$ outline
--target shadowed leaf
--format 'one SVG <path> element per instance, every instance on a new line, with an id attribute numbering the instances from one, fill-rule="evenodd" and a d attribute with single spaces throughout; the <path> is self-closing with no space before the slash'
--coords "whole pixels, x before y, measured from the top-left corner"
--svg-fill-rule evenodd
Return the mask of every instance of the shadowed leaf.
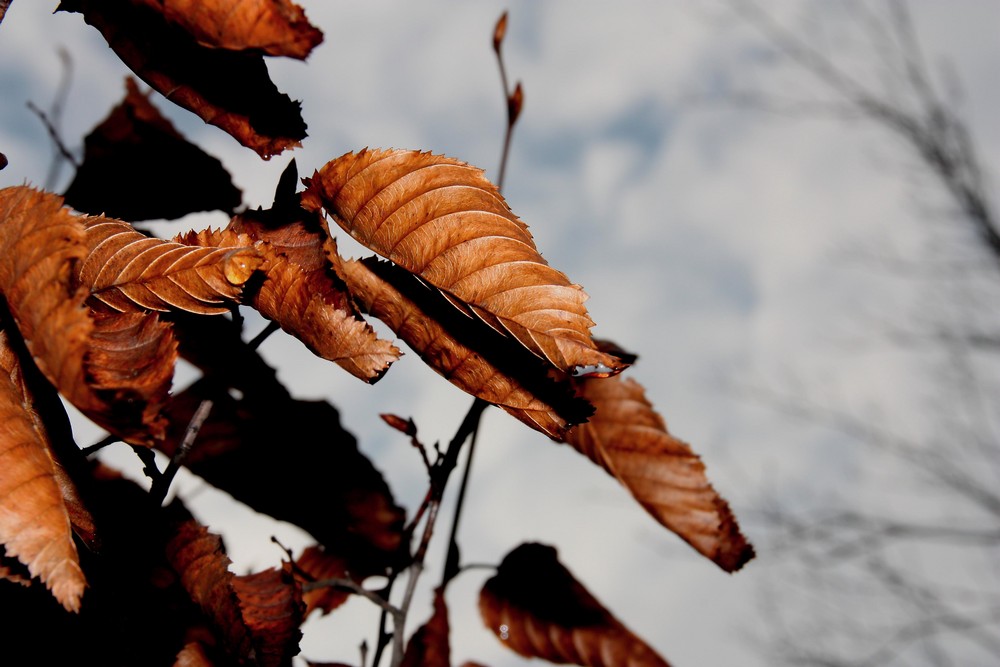
<path id="1" fill-rule="evenodd" d="M 255 510 L 300 526 L 333 552 L 348 559 L 352 574 L 362 576 L 384 573 L 385 568 L 396 561 L 402 543 L 404 512 L 395 503 L 381 475 L 358 450 L 354 438 L 340 427 L 338 412 L 325 402 L 297 401 L 281 393 L 284 388 L 248 387 L 238 401 L 213 379 L 205 379 L 179 394 L 168 409 L 175 427 L 162 448 L 170 456 L 182 436 L 181 430 L 204 397 L 214 400 L 213 409 L 200 431 L 197 443 L 185 462 L 191 471 Z"/>
<path id="2" fill-rule="evenodd" d="M 90 290 L 93 298 L 119 311 L 142 309 L 163 311 L 175 309 L 204 314 L 229 312 L 229 305 L 239 298 L 243 285 L 265 260 L 257 250 L 249 246 L 219 248 L 200 247 L 149 237 L 139 232 L 127 223 L 103 218 L 89 218 L 87 222 L 86 242 L 90 250 L 80 270 L 80 282 Z"/>
<path id="3" fill-rule="evenodd" d="M 4 548 L 7 556 L 16 558 L 28 568 L 30 575 L 39 579 L 51 590 L 52 594 L 67 610 L 78 611 L 86 582 L 73 540 L 70 516 L 57 477 L 59 465 L 53 458 L 44 427 L 35 414 L 31 398 L 22 376 L 20 365 L 4 331 L 0 331 L 0 472 L 0 543 Z"/>
<path id="4" fill-rule="evenodd" d="M 541 658 L 555 663 L 569 663 L 591 667 L 666 667 L 667 663 L 644 642 L 626 628 L 589 593 L 558 560 L 555 548 L 535 543 L 524 543 L 508 554 L 499 567 L 497 574 L 485 583 L 480 593 L 479 608 L 484 624 L 510 649 L 524 656 Z"/>
<path id="5" fill-rule="evenodd" d="M 585 420 L 593 410 L 588 402 L 577 397 L 567 377 L 543 362 L 509 338 L 501 335 L 476 318 L 470 317 L 454 307 L 438 290 L 432 289 L 411 274 L 385 262 L 370 258 L 362 261 L 345 262 L 342 268 L 350 289 L 365 310 L 385 323 L 418 354 L 428 365 L 463 391 L 497 405 L 530 426 L 554 438 L 559 438 L 567 426 Z"/>
<path id="6" fill-rule="evenodd" d="M 706 477 L 704 465 L 688 444 L 671 436 L 662 417 L 652 408 L 641 385 L 633 380 L 617 378 L 580 380 L 581 394 L 594 404 L 596 412 L 589 422 L 576 426 L 568 432 L 565 441 L 617 478 L 656 520 L 676 533 L 701 553 L 727 571 L 736 571 L 753 557 L 753 548 L 745 539 L 726 501 L 719 496 Z"/>
<path id="7" fill-rule="evenodd" d="M 157 10 L 169 21 L 179 25 L 200 43 L 206 46 L 231 50 L 257 50 L 272 56 L 285 56 L 303 59 L 323 40 L 322 32 L 309 23 L 302 8 L 287 0 L 137 0 L 139 2 Z"/>
<path id="8" fill-rule="evenodd" d="M 277 667 L 291 664 L 291 658 L 299 652 L 298 644 L 302 636 L 300 626 L 304 616 L 304 607 L 300 589 L 290 574 L 282 569 L 271 568 L 260 572 L 234 577 L 232 583 L 239 599 L 243 621 L 250 631 L 256 663 L 262 667 Z"/>
<path id="9" fill-rule="evenodd" d="M 171 566 L 179 574 L 181 584 L 191 598 L 222 635 L 227 652 L 236 657 L 245 659 L 251 655 L 253 648 L 248 630 L 242 620 L 238 597 L 233 584 L 233 576 L 228 569 L 231 563 L 225 552 L 221 539 L 193 520 L 188 520 L 176 524 L 166 545 L 166 556 Z"/>
<path id="10" fill-rule="evenodd" d="M 342 579 L 351 578 L 350 565 L 346 557 L 328 551 L 321 546 L 311 546 L 306 548 L 295 562 L 296 569 L 308 576 L 308 580 L 313 582 L 329 579 Z M 306 606 L 305 616 L 318 609 L 324 614 L 331 612 L 345 602 L 352 593 L 341 588 L 327 586 L 303 592 L 302 598 Z M 364 577 L 358 577 L 355 581 L 360 584 Z"/>
<path id="11" fill-rule="evenodd" d="M 526 225 L 513 214 L 494 185 L 488 181 L 481 170 L 446 157 L 412 151 L 392 150 L 366 150 L 336 158 L 308 179 L 302 205 L 312 209 L 325 208 L 335 221 L 356 240 L 456 299 L 456 308 L 465 309 L 566 373 L 609 375 L 620 371 L 626 366 L 618 359 L 597 349 L 590 336 L 591 320 L 583 304 L 588 296 L 561 272 L 549 266 L 536 249 Z"/>
<path id="12" fill-rule="evenodd" d="M 437 588 L 433 600 L 433 613 L 430 619 L 413 634 L 406 647 L 402 662 L 402 667 L 450 667 L 450 654 L 448 610 L 443 589 Z"/>
<path id="13" fill-rule="evenodd" d="M 128 77 L 126 98 L 84 139 L 84 158 L 64 196 L 67 204 L 79 211 L 133 221 L 163 218 L 175 219 L 192 212 L 214 210 L 231 212 L 241 204 L 241 192 L 233 185 L 229 174 L 218 160 L 184 139 L 167 119 L 162 116 L 139 89 L 134 79 Z"/>
<path id="14" fill-rule="evenodd" d="M 81 13 L 87 23 L 98 29 L 121 60 L 142 80 L 176 104 L 196 114 L 206 122 L 220 128 L 265 159 L 297 145 L 306 135 L 306 128 L 301 116 L 299 104 L 278 91 L 271 81 L 262 55 L 256 52 L 209 48 L 201 45 L 182 27 L 169 22 L 153 7 L 124 0 L 62 0 L 57 10 Z"/>
<path id="15" fill-rule="evenodd" d="M 156 405 L 146 405 L 160 393 L 160 387 L 130 380 L 122 387 L 105 382 L 98 386 L 93 385 L 89 357 L 94 342 L 95 324 L 85 304 L 89 291 L 77 283 L 78 268 L 87 252 L 83 222 L 63 208 L 61 197 L 24 187 L 14 187 L 0 191 L 0 255 L 6 259 L 0 263 L 0 289 L 27 347 L 40 371 L 74 406 L 104 428 L 133 444 L 147 444 L 162 435 L 162 423 L 156 415 Z M 141 384 L 142 391 L 134 391 Z"/>

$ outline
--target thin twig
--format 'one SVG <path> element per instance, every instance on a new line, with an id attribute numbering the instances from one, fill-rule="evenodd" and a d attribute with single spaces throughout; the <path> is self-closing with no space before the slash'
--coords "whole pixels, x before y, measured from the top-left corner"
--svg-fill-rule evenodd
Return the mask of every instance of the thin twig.
<path id="1" fill-rule="evenodd" d="M 177 472 L 190 451 L 201 428 L 212 409 L 213 403 L 211 399 L 203 399 L 196 410 L 189 423 L 184 437 L 163 473 L 153 483 L 150 493 L 156 502 L 162 502 L 165 498 L 170 485 Z"/>
<path id="2" fill-rule="evenodd" d="M 79 169 L 79 163 L 73 154 L 66 148 L 58 134 L 58 132 L 49 120 L 45 113 L 36 107 L 30 100 L 27 105 L 30 110 L 36 114 L 45 126 L 48 133 L 60 154 L 76 168 Z"/>
<path id="3" fill-rule="evenodd" d="M 328 578 L 310 582 L 306 582 L 302 584 L 303 593 L 324 588 L 335 588 L 349 591 L 365 598 L 376 604 L 395 618 L 399 618 L 403 613 L 401 608 L 396 607 L 389 602 L 378 593 L 367 589 L 351 579 L 341 578 Z"/>
<path id="4" fill-rule="evenodd" d="M 109 434 L 104 437 L 93 444 L 81 449 L 83 456 L 88 457 L 107 446 L 120 441 L 119 437 L 112 434 Z"/>

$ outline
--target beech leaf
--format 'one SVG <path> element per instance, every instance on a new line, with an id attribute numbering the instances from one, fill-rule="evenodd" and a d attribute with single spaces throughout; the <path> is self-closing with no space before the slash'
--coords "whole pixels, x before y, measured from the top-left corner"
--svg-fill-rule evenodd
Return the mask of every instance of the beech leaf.
<path id="1" fill-rule="evenodd" d="M 433 606 L 433 613 L 430 619 L 415 632 L 407 644 L 402 661 L 401 667 L 450 667 L 449 619 L 447 605 L 443 589 L 439 588 L 434 591 Z"/>
<path id="2" fill-rule="evenodd" d="M 222 246 L 230 244 L 236 236 L 251 239 L 258 251 L 267 257 L 264 280 L 245 296 L 244 301 L 300 340 L 316 355 L 336 363 L 356 377 L 371 383 L 380 379 L 401 353 L 389 342 L 379 338 L 371 327 L 357 312 L 345 287 L 324 258 L 320 234 L 307 232 L 299 222 L 273 231 L 237 217 L 225 231 L 212 234 L 204 233 L 182 237 L 183 242 Z M 272 244 L 271 239 L 277 242 L 296 243 L 293 248 Z"/>
<path id="3" fill-rule="evenodd" d="M 191 598 L 222 635 L 228 654 L 244 659 L 252 655 L 253 649 L 249 632 L 243 622 L 238 599 L 233 583 L 233 576 L 229 569 L 231 562 L 225 552 L 221 539 L 193 520 L 193 518 L 176 524 L 166 545 L 166 556 L 171 566 L 180 577 L 181 584 Z"/>
<path id="4" fill-rule="evenodd" d="M 479 607 L 484 624 L 510 649 L 526 657 L 536 657 L 558 663 L 569 663 L 590 667 L 667 667 L 666 661 L 644 642 L 625 627 L 559 562 L 555 548 L 535 543 L 524 543 L 507 555 L 499 566 L 497 574 L 487 581 L 480 592 Z"/>
<path id="5" fill-rule="evenodd" d="M 322 32 L 309 23 L 302 8 L 288 0 L 137 0 L 162 13 L 167 20 L 181 26 L 201 44 L 209 47 L 233 50 L 258 50 L 272 56 L 287 56 L 303 60 L 323 39 Z"/>
<path id="6" fill-rule="evenodd" d="M 175 219 L 192 212 L 220 209 L 230 213 L 241 204 L 241 192 L 233 185 L 229 174 L 219 161 L 185 139 L 139 89 L 135 80 L 129 76 L 126 80 L 126 96 L 84 140 L 84 158 L 64 195 L 66 203 L 79 211 L 133 221 L 156 219 Z"/>
<path id="7" fill-rule="evenodd" d="M 336 222 L 356 240 L 459 301 L 490 326 L 513 338 L 560 370 L 568 373 L 609 375 L 620 372 L 627 364 L 597 349 L 589 333 L 593 324 L 583 304 L 588 295 L 559 271 L 549 266 L 538 252 L 526 225 L 513 214 L 500 194 L 479 169 L 453 159 L 422 152 L 398 150 L 365 150 L 332 160 L 307 181 L 302 205 L 312 210 L 324 207 Z"/>
<path id="8" fill-rule="evenodd" d="M 617 478 L 652 516 L 726 571 L 731 572 L 740 569 L 755 553 L 742 534 L 727 502 L 719 496 L 706 477 L 704 465 L 688 444 L 673 437 L 667 430 L 665 422 L 648 401 L 641 385 L 633 380 L 617 378 L 580 380 L 581 394 L 594 404 L 596 412 L 587 423 L 576 426 L 568 432 L 565 441 Z"/>
<path id="9" fill-rule="evenodd" d="M 87 219 L 86 241 L 90 251 L 80 269 L 79 279 L 95 299 L 119 311 L 142 309 L 165 311 L 174 309 L 203 314 L 225 313 L 241 293 L 243 285 L 264 261 L 259 251 L 251 247 L 196 247 L 146 236 L 125 222 L 98 217 Z"/>
<path id="10" fill-rule="evenodd" d="M 568 425 L 582 422 L 592 413 L 592 407 L 584 400 L 577 397 L 567 377 L 477 319 L 470 317 L 454 307 L 441 292 L 430 288 L 411 274 L 388 263 L 370 257 L 366 260 L 345 262 L 342 270 L 352 292 L 365 310 L 385 323 L 413 349 L 428 365 L 463 391 L 496 405 L 528 425 L 554 438 L 560 438 Z"/>
<path id="11" fill-rule="evenodd" d="M 62 0 L 57 10 L 81 13 L 87 23 L 97 28 L 120 59 L 142 80 L 176 104 L 196 114 L 206 122 L 220 128 L 265 159 L 300 144 L 307 132 L 299 104 L 278 91 L 271 81 L 262 55 L 254 51 L 234 51 L 203 46 L 183 27 L 168 21 L 159 10 L 160 3 L 135 3 L 130 0 Z"/>
<path id="12" fill-rule="evenodd" d="M 78 611 L 86 583 L 72 535 L 71 521 L 57 475 L 59 467 L 51 452 L 47 435 L 41 423 L 35 417 L 31 399 L 23 380 L 19 363 L 4 331 L 0 331 L 0 472 L 0 543 L 8 556 L 16 558 L 27 567 L 31 575 L 40 579 L 67 610 Z"/>
<path id="13" fill-rule="evenodd" d="M 87 251 L 83 222 L 63 207 L 61 197 L 22 186 L 0 190 L 0 255 L 6 259 L 0 265 L 0 288 L 27 348 L 39 369 L 64 397 L 98 424 L 131 443 L 147 445 L 162 435 L 162 422 L 157 416 L 158 406 L 144 404 L 161 393 L 158 386 L 142 384 L 138 378 L 129 380 L 123 388 L 105 383 L 95 387 L 88 361 L 94 344 L 95 324 L 85 304 L 89 291 L 78 283 L 78 269 Z M 141 384 L 145 390 L 136 393 L 133 389 Z"/>

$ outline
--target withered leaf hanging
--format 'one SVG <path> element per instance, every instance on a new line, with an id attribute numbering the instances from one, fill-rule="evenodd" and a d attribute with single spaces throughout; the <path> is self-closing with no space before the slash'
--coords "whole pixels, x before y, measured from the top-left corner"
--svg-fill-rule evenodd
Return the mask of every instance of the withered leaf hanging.
<path id="1" fill-rule="evenodd" d="M 332 160 L 307 180 L 302 202 L 310 210 L 324 208 L 343 229 L 362 244 L 444 292 L 458 306 L 519 343 L 563 372 L 579 375 L 606 375 L 618 373 L 627 365 L 619 359 L 596 348 L 589 331 L 593 324 L 583 304 L 588 295 L 559 271 L 549 266 L 539 253 L 526 226 L 511 211 L 497 189 L 479 169 L 450 158 L 416 151 L 368 149 Z"/>

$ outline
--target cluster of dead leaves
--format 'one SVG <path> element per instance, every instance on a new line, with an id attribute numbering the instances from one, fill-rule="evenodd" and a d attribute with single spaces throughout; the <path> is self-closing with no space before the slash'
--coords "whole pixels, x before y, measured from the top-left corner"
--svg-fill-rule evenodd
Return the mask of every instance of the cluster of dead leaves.
<path id="1" fill-rule="evenodd" d="M 306 582 L 334 578 L 355 580 L 403 570 L 412 562 L 404 512 L 329 403 L 294 400 L 242 335 L 237 308 L 252 308 L 320 356 L 369 384 L 378 381 L 402 353 L 377 335 L 365 317 L 377 318 L 444 379 L 558 442 L 569 444 L 617 479 L 652 516 L 726 571 L 735 571 L 754 555 L 725 501 L 711 487 L 698 455 L 671 434 L 637 382 L 620 376 L 636 357 L 592 336 L 585 291 L 543 259 L 528 229 L 479 169 L 447 157 L 407 150 L 364 150 L 334 159 L 299 184 L 292 162 L 269 210 L 239 210 L 241 196 L 220 163 L 183 138 L 130 79 L 124 99 L 87 139 L 85 158 L 64 197 L 24 186 L 0 189 L 0 580 L 43 583 L 70 616 L 27 589 L 3 588 L 34 623 L 47 622 L 66 638 L 53 652 L 127 628 L 135 641 L 114 641 L 104 663 L 231 664 L 286 665 L 298 651 L 301 623 L 310 612 L 331 612 L 349 595 L 343 588 L 302 589 Z M 266 56 L 306 57 L 323 36 L 289 0 L 108 0 L 63 0 L 59 10 L 81 12 L 129 67 L 153 88 L 227 132 L 265 158 L 297 144 L 306 134 L 297 105 L 274 89 L 262 60 Z M 583 665 L 664 665 L 664 661 L 618 621 L 559 563 L 552 548 L 531 544 L 513 550 L 481 591 L 483 622 L 510 648 L 524 655 Z M 201 406 L 213 406 L 183 464 L 206 481 L 260 512 L 302 526 L 317 542 L 280 569 L 234 576 L 220 539 L 190 517 L 178 501 L 163 509 L 135 486 L 80 455 L 61 398 L 136 451 L 180 456 L 186 427 Z M 404 664 L 449 665 L 447 604 L 440 590 L 430 619 L 409 641 Z M 214 209 L 231 213 L 225 228 L 185 232 L 169 240 L 152 237 L 130 223 Z M 379 255 L 357 260 L 342 259 L 328 221 Z M 172 391 L 174 367 L 181 356 L 202 371 L 201 379 L 181 391 Z M 159 629 L 155 641 L 148 640 L 149 621 Z"/>

